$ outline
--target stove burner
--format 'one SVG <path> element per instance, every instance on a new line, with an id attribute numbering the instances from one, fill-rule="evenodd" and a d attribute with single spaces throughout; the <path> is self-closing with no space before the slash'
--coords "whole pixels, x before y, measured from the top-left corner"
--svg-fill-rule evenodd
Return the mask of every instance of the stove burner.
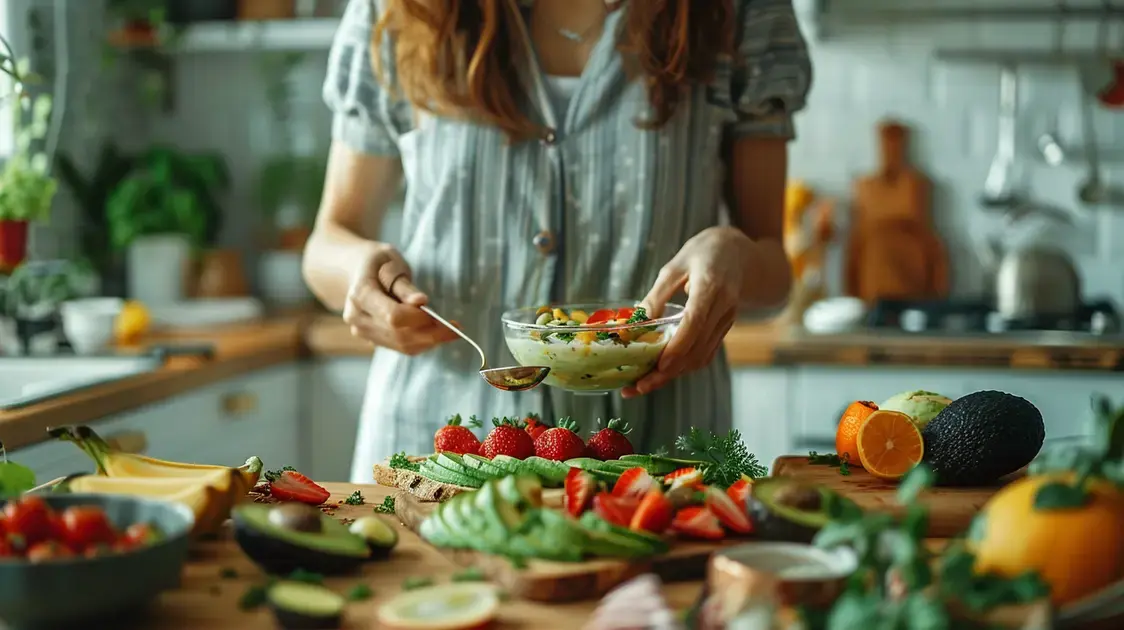
<path id="1" fill-rule="evenodd" d="M 1096 300 L 1085 303 L 1074 316 L 1041 316 L 1025 318 L 1007 319 L 1000 317 L 989 302 L 982 300 L 962 300 L 950 299 L 925 301 L 919 300 L 879 300 L 867 315 L 867 327 L 879 329 L 897 329 L 909 332 L 984 332 L 1051 331 L 1080 332 L 1100 334 L 1113 331 L 1114 323 L 1120 321 L 1116 307 L 1110 300 Z"/>

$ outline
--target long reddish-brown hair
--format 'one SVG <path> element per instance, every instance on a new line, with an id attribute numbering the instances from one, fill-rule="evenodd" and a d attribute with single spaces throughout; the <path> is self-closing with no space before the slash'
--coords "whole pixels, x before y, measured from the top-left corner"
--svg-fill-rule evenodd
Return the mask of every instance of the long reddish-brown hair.
<path id="1" fill-rule="evenodd" d="M 518 20 L 522 19 L 517 0 L 390 0 L 373 33 L 372 55 L 381 76 L 379 47 L 386 36 L 392 36 L 398 89 L 416 107 L 436 113 L 463 117 L 496 126 L 514 141 L 541 136 L 542 129 L 520 105 L 526 98 L 515 65 L 524 53 Z M 638 124 L 653 128 L 664 125 L 674 114 L 682 96 L 690 87 L 710 80 L 719 56 L 732 52 L 735 40 L 733 0 L 632 0 L 627 3 L 617 46 L 633 74 L 645 80 L 653 117 Z"/>

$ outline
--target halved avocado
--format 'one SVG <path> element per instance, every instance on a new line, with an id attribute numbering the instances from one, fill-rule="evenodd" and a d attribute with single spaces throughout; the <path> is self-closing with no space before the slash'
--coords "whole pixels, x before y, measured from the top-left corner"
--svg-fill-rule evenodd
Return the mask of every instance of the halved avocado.
<path id="1" fill-rule="evenodd" d="M 340 628 L 346 602 L 342 596 L 320 585 L 291 581 L 280 581 L 268 589 L 266 598 L 279 626 L 285 630 L 312 630 Z"/>
<path id="2" fill-rule="evenodd" d="M 396 530 L 379 516 L 371 515 L 358 518 L 348 528 L 350 532 L 364 539 L 367 543 L 370 550 L 372 559 L 385 558 L 398 543 L 398 534 Z"/>
<path id="3" fill-rule="evenodd" d="M 829 520 L 828 501 L 842 499 L 828 489 L 783 477 L 771 477 L 756 480 L 747 502 L 747 511 L 756 528 L 757 535 L 763 540 L 805 543 L 811 543 L 816 534 Z"/>
<path id="4" fill-rule="evenodd" d="M 328 575 L 352 572 L 370 557 L 370 550 L 365 539 L 350 532 L 342 523 L 313 507 L 297 503 L 285 503 L 278 505 L 250 503 L 235 507 L 232 511 L 235 539 L 243 551 L 256 563 L 269 573 L 286 574 L 299 569 Z"/>

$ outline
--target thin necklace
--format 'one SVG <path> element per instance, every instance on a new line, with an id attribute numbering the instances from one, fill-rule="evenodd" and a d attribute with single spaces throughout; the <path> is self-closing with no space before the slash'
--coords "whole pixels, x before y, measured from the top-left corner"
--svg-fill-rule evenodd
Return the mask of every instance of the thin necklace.
<path id="1" fill-rule="evenodd" d="M 603 14 L 591 24 L 583 30 L 577 31 L 561 27 L 557 28 L 557 33 L 564 38 L 575 43 L 584 43 L 588 36 L 604 24 L 604 16 Z"/>

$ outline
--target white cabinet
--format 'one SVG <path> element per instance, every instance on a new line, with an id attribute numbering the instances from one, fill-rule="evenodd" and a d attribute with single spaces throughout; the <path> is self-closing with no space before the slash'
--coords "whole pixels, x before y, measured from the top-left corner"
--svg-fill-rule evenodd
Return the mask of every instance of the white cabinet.
<path id="1" fill-rule="evenodd" d="M 101 436 L 145 455 L 176 461 L 216 464 L 239 465 L 252 455 L 260 456 L 267 467 L 276 468 L 287 465 L 301 467 L 305 462 L 299 449 L 300 405 L 300 383 L 304 366 L 289 364 L 223 382 L 126 413 L 89 423 Z M 12 456 L 35 471 L 38 479 L 44 481 L 72 473 L 93 470 L 92 463 L 75 445 L 51 441 L 16 450 Z"/>
<path id="2" fill-rule="evenodd" d="M 750 452 L 754 453 L 762 464 L 770 468 L 777 457 L 791 452 L 789 429 L 794 420 L 792 413 L 790 371 L 783 368 L 764 367 L 760 368 L 737 367 L 732 370 L 733 425 L 741 432 L 743 440 Z"/>
<path id="3" fill-rule="evenodd" d="M 309 474 L 317 479 L 346 481 L 350 476 L 351 465 L 370 364 L 370 357 L 348 357 L 318 360 L 310 364 L 310 376 L 306 390 L 309 402 L 308 415 L 305 421 L 305 443 L 309 445 L 311 456 Z"/>

